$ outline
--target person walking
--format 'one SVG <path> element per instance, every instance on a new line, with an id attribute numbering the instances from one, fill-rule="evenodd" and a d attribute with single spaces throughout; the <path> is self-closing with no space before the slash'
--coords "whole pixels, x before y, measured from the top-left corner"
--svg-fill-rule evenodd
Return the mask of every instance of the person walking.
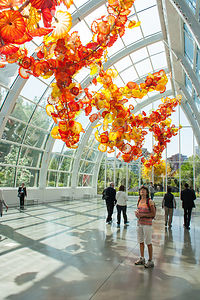
<path id="1" fill-rule="evenodd" d="M 190 225 L 192 209 L 193 208 L 195 207 L 194 201 L 196 198 L 195 191 L 193 189 L 189 189 L 189 186 L 186 182 L 185 184 L 185 189 L 182 191 L 181 192 L 182 208 L 184 209 L 184 227 L 189 230 L 190 229 Z"/>
<path id="2" fill-rule="evenodd" d="M 171 187 L 169 187 L 167 188 L 167 192 L 164 196 L 162 203 L 162 208 L 164 208 L 165 212 L 165 226 L 167 226 L 167 224 L 170 228 L 172 226 L 173 210 L 176 209 L 176 203 L 174 195 L 171 192 Z"/>
<path id="3" fill-rule="evenodd" d="M 123 213 L 124 223 L 124 225 L 128 225 L 127 216 L 126 212 L 127 210 L 127 204 L 128 198 L 125 192 L 125 188 L 124 185 L 122 185 L 119 187 L 119 191 L 116 194 L 117 206 L 116 204 L 117 210 L 117 227 L 120 227 L 121 216 L 121 212 Z"/>
<path id="4" fill-rule="evenodd" d="M 106 201 L 107 211 L 108 214 L 106 219 L 106 223 L 111 224 L 112 222 L 112 218 L 114 207 L 114 206 L 116 203 L 116 190 L 114 188 L 114 184 L 113 182 L 109 184 L 111 185 L 105 189 L 104 189 L 103 193 L 102 198 L 103 199 Z"/>
<path id="5" fill-rule="evenodd" d="M 154 263 L 152 259 L 153 252 L 152 241 L 152 220 L 155 216 L 156 212 L 154 203 L 149 197 L 149 190 L 147 187 L 143 186 L 139 189 L 139 198 L 137 206 L 137 211 L 136 209 L 135 214 L 138 220 L 137 229 L 137 234 L 138 242 L 140 245 L 140 257 L 135 263 L 135 265 L 144 265 L 145 268 L 150 268 L 154 267 Z M 147 263 L 145 263 L 144 252 L 144 242 L 147 245 L 149 258 Z"/>
<path id="6" fill-rule="evenodd" d="M 6 208 L 6 212 L 8 209 L 8 207 L 4 200 L 3 196 L 3 192 L 0 188 L 0 215 L 2 218 L 3 212 L 3 206 L 7 207 Z"/>
<path id="7" fill-rule="evenodd" d="M 24 210 L 24 200 L 27 195 L 26 187 L 25 186 L 23 182 L 22 184 L 18 189 L 18 196 L 20 200 L 20 210 Z"/>
<path id="8" fill-rule="evenodd" d="M 151 181 L 149 188 L 150 196 L 151 200 L 153 200 L 155 191 L 153 183 Z"/>

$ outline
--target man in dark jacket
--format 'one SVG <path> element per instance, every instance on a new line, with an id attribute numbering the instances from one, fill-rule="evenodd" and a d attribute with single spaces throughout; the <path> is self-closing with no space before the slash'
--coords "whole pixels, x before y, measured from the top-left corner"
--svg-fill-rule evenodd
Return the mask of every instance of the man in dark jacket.
<path id="1" fill-rule="evenodd" d="M 182 206 L 184 210 L 184 225 L 186 229 L 190 229 L 190 222 L 191 218 L 192 208 L 195 207 L 194 201 L 196 198 L 195 191 L 193 189 L 189 189 L 189 185 L 186 183 L 184 184 L 185 188 L 181 193 Z"/>
<path id="2" fill-rule="evenodd" d="M 111 182 L 110 187 L 105 188 L 103 192 L 102 199 L 104 199 L 106 202 L 107 209 L 108 215 L 106 221 L 106 223 L 111 224 L 112 220 L 112 217 L 114 206 L 116 203 L 116 190 L 114 188 L 114 183 L 112 183 Z"/>
<path id="3" fill-rule="evenodd" d="M 27 195 L 26 186 L 25 188 L 24 183 L 22 183 L 22 184 L 18 189 L 18 196 L 20 200 L 20 210 L 24 210 L 24 200 Z"/>

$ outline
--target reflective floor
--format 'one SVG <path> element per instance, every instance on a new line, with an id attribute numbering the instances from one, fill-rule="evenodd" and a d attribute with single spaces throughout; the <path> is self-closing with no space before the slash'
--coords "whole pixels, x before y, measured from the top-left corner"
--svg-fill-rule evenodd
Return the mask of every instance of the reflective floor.
<path id="1" fill-rule="evenodd" d="M 155 269 L 145 269 L 141 266 L 135 266 L 134 261 L 138 257 L 139 251 L 136 236 L 136 220 L 134 213 L 136 200 L 129 200 L 128 217 L 131 225 L 126 228 L 123 224 L 118 229 L 116 225 L 116 210 L 114 214 L 113 225 L 105 225 L 105 219 L 106 211 L 104 202 L 100 199 L 83 199 L 28 207 L 23 213 L 11 208 L 0 220 L 0 299 L 19 300 L 90 300 L 118 299 L 129 300 L 142 299 L 177 300 L 200 300 L 200 214 L 197 210 L 192 213 L 191 231 L 184 230 L 182 210 L 175 212 L 172 229 L 165 228 L 163 212 L 157 203 L 157 216 L 153 226 L 154 230 L 153 239 Z"/>

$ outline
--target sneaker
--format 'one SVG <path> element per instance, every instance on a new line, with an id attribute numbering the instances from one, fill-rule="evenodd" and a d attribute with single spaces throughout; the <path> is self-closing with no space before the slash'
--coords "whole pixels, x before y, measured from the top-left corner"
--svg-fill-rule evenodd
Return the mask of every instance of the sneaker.
<path id="1" fill-rule="evenodd" d="M 135 265 L 145 265 L 145 258 L 140 257 L 135 263 Z"/>
<path id="2" fill-rule="evenodd" d="M 123 224 L 128 226 L 129 225 L 129 221 L 128 221 Z"/>
<path id="3" fill-rule="evenodd" d="M 146 268 L 153 268 L 154 266 L 154 262 L 152 260 L 148 260 L 148 262 L 143 266 Z"/>

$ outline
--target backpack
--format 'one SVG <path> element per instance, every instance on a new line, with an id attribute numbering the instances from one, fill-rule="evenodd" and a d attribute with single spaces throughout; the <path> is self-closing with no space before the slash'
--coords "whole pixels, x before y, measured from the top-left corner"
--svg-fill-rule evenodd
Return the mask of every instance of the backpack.
<path id="1" fill-rule="evenodd" d="M 155 219 L 156 215 L 156 206 L 154 201 L 152 199 L 151 202 L 152 200 L 154 205 L 155 211 L 155 216 L 151 218 L 154 219 Z M 149 202 L 150 198 L 148 198 L 146 202 L 146 203 L 148 207 L 150 212 L 150 207 Z M 139 199 L 137 205 L 137 207 L 139 203 Z"/>
<path id="2" fill-rule="evenodd" d="M 107 200 L 108 198 L 107 192 L 107 188 L 105 189 L 104 190 L 102 196 L 103 201 L 104 200 Z"/>
<path id="3" fill-rule="evenodd" d="M 155 216 L 151 218 L 154 219 L 155 219 L 156 215 L 156 207 L 155 203 L 152 199 L 151 202 L 152 200 L 154 205 L 155 211 Z M 147 199 L 147 205 L 150 211 L 149 199 Z"/>

